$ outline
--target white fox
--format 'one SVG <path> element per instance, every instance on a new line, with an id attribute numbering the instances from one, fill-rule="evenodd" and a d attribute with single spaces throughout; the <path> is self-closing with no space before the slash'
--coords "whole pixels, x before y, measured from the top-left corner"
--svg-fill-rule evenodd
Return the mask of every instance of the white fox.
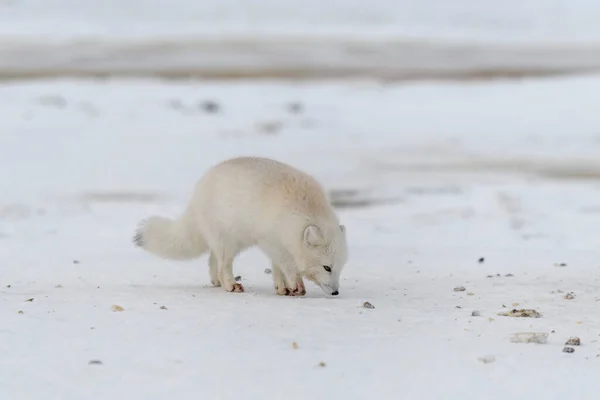
<path id="1" fill-rule="evenodd" d="M 317 284 L 327 294 L 338 295 L 340 274 L 347 261 L 346 231 L 334 212 L 322 187 L 313 177 L 290 166 L 271 159 L 256 157 L 240 157 L 227 160 L 212 167 L 197 183 L 192 199 L 183 215 L 176 220 L 155 216 L 141 222 L 133 240 L 136 245 L 160 257 L 179 260 L 196 258 L 210 251 L 209 264 L 211 283 L 230 292 L 244 292 L 243 286 L 235 281 L 233 273 L 233 260 L 239 253 L 253 246 L 258 246 L 271 260 L 275 288 L 278 295 L 299 296 L 306 294 L 303 277 Z"/>

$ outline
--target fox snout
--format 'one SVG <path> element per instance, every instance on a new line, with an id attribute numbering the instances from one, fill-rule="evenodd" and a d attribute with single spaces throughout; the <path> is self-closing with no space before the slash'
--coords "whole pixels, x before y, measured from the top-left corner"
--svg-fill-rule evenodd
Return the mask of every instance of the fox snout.
<path id="1" fill-rule="evenodd" d="M 337 287 L 333 287 L 329 285 L 320 285 L 323 291 L 328 294 L 335 296 L 339 295 L 339 290 Z"/>

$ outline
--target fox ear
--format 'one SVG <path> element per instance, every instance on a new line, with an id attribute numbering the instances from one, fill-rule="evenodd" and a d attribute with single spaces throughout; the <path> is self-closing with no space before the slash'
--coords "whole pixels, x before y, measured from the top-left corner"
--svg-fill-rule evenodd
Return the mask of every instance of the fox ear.
<path id="1" fill-rule="evenodd" d="M 321 244 L 323 240 L 323 236 L 320 230 L 316 225 L 310 225 L 304 229 L 303 238 L 305 244 L 309 246 L 317 246 Z"/>
<path id="2" fill-rule="evenodd" d="M 343 234 L 345 235 L 346 233 L 346 229 L 345 225 L 340 225 L 340 229 Z"/>

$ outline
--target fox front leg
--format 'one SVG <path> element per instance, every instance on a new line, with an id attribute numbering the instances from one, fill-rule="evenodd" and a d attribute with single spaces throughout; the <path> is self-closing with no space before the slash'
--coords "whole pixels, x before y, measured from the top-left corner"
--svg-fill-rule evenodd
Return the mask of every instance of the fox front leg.
<path id="1" fill-rule="evenodd" d="M 306 291 L 302 277 L 298 273 L 286 274 L 284 270 L 277 264 L 273 263 L 272 266 L 275 289 L 278 295 L 293 296 L 304 296 L 306 293 Z M 292 275 L 292 279 L 289 279 L 288 275 Z"/>

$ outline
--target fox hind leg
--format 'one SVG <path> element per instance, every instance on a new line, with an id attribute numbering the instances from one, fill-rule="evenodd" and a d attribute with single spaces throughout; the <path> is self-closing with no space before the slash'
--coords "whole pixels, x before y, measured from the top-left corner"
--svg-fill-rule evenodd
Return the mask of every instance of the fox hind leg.
<path id="1" fill-rule="evenodd" d="M 221 286 L 225 291 L 232 292 L 244 292 L 244 288 L 241 284 L 236 282 L 233 273 L 233 260 L 239 251 L 229 248 L 215 248 L 210 250 L 213 257 L 213 265 L 216 264 L 216 273 Z M 214 276 L 214 267 L 211 267 L 211 281 Z"/>
<path id="2" fill-rule="evenodd" d="M 209 270 L 211 282 L 215 287 L 220 287 L 221 283 L 219 277 L 218 268 L 218 264 L 217 259 L 213 251 L 210 252 L 209 265 Z"/>

